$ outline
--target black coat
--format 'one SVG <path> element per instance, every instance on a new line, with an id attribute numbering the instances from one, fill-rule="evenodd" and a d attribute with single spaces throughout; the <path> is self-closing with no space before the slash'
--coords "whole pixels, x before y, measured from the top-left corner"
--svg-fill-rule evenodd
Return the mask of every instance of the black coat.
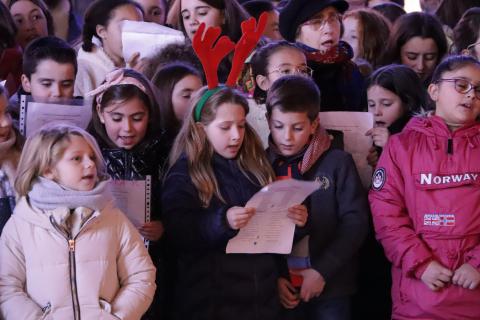
<path id="1" fill-rule="evenodd" d="M 313 69 L 313 79 L 319 88 L 321 95 L 321 111 L 366 111 L 367 107 L 367 98 L 364 78 L 361 73 L 356 64 L 350 60 L 344 62 L 334 63 L 322 63 L 312 60 L 307 60 L 308 66 Z M 314 52 L 317 50 L 300 43 L 296 43 L 305 53 Z"/>
<path id="2" fill-rule="evenodd" d="M 162 208 L 168 239 L 172 241 L 178 255 L 178 276 L 176 280 L 175 319 L 190 320 L 278 320 L 280 309 L 276 284 L 278 276 L 277 261 L 275 256 L 270 254 L 225 254 L 227 241 L 238 233 L 229 227 L 226 218 L 226 211 L 232 206 L 243 206 L 262 187 L 257 183 L 253 183 L 242 174 L 235 160 L 228 160 L 215 154 L 212 164 L 222 196 L 227 203 L 222 203 L 215 195 L 206 209 L 202 207 L 197 191 L 189 175 L 186 157 L 181 157 L 168 173 L 162 191 Z"/>
<path id="3" fill-rule="evenodd" d="M 312 168 L 302 175 L 302 180 L 319 181 L 321 185 L 320 189 L 314 192 L 307 200 L 309 216 L 305 230 L 299 230 L 302 234 L 309 233 L 309 250 L 311 266 L 324 277 L 326 285 L 324 290 L 318 299 L 323 299 L 348 296 L 356 291 L 358 253 L 368 231 L 368 219 L 369 209 L 366 194 L 362 185 L 351 155 L 341 150 L 330 148 L 321 155 Z M 290 164 L 293 168 L 297 167 L 303 156 L 303 153 L 284 159 L 269 148 L 268 153 L 276 174 L 279 169 L 279 165 L 284 166 Z"/>

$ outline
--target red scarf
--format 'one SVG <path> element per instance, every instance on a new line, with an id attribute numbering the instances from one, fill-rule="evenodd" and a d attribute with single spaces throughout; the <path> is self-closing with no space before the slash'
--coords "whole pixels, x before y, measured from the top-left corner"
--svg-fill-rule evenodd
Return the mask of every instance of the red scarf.
<path id="1" fill-rule="evenodd" d="M 330 49 L 323 53 L 317 50 L 312 52 L 305 52 L 308 61 L 314 61 L 321 64 L 334 64 L 343 63 L 348 61 L 352 59 L 353 55 L 353 50 L 346 42 L 340 41 L 338 45 L 330 48 Z"/>
<path id="2" fill-rule="evenodd" d="M 329 149 L 332 140 L 330 136 L 323 127 L 319 124 L 308 145 L 308 146 L 303 155 L 302 160 L 299 165 L 300 174 L 304 174 L 310 169 L 314 166 L 317 161 L 325 151 Z M 269 139 L 269 147 L 276 155 L 281 155 L 279 150 L 273 141 L 271 137 Z"/>

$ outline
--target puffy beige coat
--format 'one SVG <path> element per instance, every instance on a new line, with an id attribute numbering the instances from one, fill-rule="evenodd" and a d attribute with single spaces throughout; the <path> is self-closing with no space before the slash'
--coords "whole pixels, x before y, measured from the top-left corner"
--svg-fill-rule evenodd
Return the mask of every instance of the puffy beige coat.
<path id="1" fill-rule="evenodd" d="M 83 226 L 73 242 L 68 242 L 66 237 L 51 224 L 49 211 L 43 212 L 32 209 L 25 198 L 22 198 L 4 229 L 0 241 L 0 317 L 7 320 L 44 319 L 78 319 L 74 315 L 75 296 L 77 296 L 81 319 L 85 320 L 110 319 L 138 320 L 147 309 L 152 301 L 155 289 L 155 269 L 139 234 L 121 211 L 110 205 L 100 212 L 96 211 Z"/>

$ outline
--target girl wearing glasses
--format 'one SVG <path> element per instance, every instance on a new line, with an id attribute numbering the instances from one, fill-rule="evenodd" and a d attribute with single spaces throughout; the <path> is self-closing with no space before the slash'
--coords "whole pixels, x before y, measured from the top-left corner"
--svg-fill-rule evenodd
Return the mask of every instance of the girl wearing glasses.
<path id="1" fill-rule="evenodd" d="M 268 146 L 268 137 L 270 133 L 266 116 L 266 110 L 265 103 L 267 92 L 275 80 L 287 75 L 299 75 L 307 77 L 311 77 L 313 72 L 311 68 L 307 66 L 306 56 L 302 50 L 294 44 L 284 41 L 280 41 L 270 43 L 258 49 L 253 56 L 251 62 L 251 71 L 255 86 L 253 93 L 254 100 L 249 100 L 250 111 L 247 115 L 247 120 L 252 126 L 260 137 L 265 148 Z"/>
<path id="2" fill-rule="evenodd" d="M 309 66 L 314 70 L 313 79 L 321 91 L 321 99 L 322 111 L 364 111 L 366 107 L 366 96 L 364 88 L 364 80 L 356 64 L 352 62 L 353 52 L 349 44 L 340 40 L 341 32 L 341 16 L 348 8 L 348 2 L 341 0 L 295 0 L 287 3 L 280 13 L 280 31 L 285 40 L 297 43 L 306 54 Z"/>
<path id="3" fill-rule="evenodd" d="M 480 111 L 480 62 L 469 56 L 452 56 L 441 62 L 434 72 L 428 92 L 435 105 L 435 113 L 413 118 L 401 133 L 390 138 L 381 156 L 372 181 L 372 189 L 369 196 L 377 238 L 382 243 L 387 257 L 392 263 L 392 278 L 393 319 L 480 319 L 480 313 L 480 268 L 480 168 L 477 161 L 480 156 L 480 125 L 477 121 Z"/>

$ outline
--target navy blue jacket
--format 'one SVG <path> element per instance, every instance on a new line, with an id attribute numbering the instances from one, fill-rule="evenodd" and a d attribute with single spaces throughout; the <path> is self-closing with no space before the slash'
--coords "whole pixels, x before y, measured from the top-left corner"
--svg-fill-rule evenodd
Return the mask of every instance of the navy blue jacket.
<path id="1" fill-rule="evenodd" d="M 300 179 L 312 181 L 319 181 L 321 185 L 320 189 L 312 194 L 307 200 L 309 215 L 307 225 L 300 232 L 309 234 L 309 250 L 311 266 L 324 277 L 326 285 L 324 290 L 318 299 L 321 300 L 329 298 L 348 296 L 354 293 L 356 289 L 357 264 L 358 254 L 360 248 L 368 230 L 368 217 L 369 209 L 366 194 L 364 190 L 351 155 L 344 151 L 330 148 L 321 155 L 312 168 L 302 175 Z M 282 175 L 285 167 L 290 165 L 293 169 L 298 168 L 298 163 L 302 160 L 304 152 L 291 157 L 285 158 L 277 154 L 270 148 L 267 153 L 277 176 Z"/>
<path id="2" fill-rule="evenodd" d="M 222 196 L 227 203 L 222 203 L 215 195 L 207 208 L 202 207 L 197 191 L 189 175 L 186 157 L 181 157 L 168 172 L 162 191 L 162 209 L 168 239 L 172 242 L 177 252 L 178 260 L 178 274 L 176 287 L 175 319 L 188 320 L 278 320 L 280 309 L 277 290 L 277 280 L 278 274 L 276 256 L 269 254 L 225 254 L 227 241 L 238 233 L 230 228 L 226 219 L 226 211 L 232 206 L 243 206 L 261 187 L 252 176 L 250 180 L 242 174 L 235 160 L 228 160 L 216 154 L 212 161 L 213 168 Z"/>

